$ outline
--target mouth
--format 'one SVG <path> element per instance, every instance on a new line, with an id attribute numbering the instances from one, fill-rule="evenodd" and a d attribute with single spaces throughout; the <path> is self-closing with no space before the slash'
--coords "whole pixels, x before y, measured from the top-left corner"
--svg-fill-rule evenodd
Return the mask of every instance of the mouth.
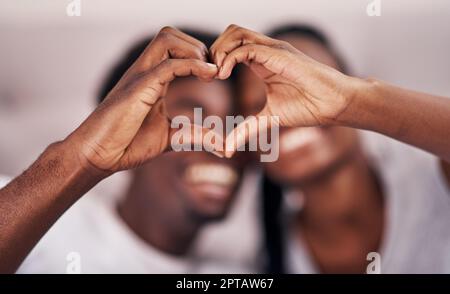
<path id="1" fill-rule="evenodd" d="M 318 141 L 323 135 L 322 130 L 316 127 L 304 127 L 300 128 L 294 128 L 287 131 L 280 135 L 280 152 L 287 153 L 299 149 L 306 147 Z"/>
<path id="2" fill-rule="evenodd" d="M 193 164 L 187 167 L 184 174 L 184 179 L 198 195 L 202 195 L 205 197 L 217 199 L 224 199 L 229 197 L 233 190 L 238 180 L 238 172 L 230 166 L 225 164 L 211 163 L 196 163 L 198 164 Z"/>

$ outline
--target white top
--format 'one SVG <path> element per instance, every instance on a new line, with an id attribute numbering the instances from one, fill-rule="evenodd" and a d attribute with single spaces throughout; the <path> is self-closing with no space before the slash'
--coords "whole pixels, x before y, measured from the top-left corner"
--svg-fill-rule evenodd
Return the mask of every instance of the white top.
<path id="1" fill-rule="evenodd" d="M 361 132 L 363 145 L 368 156 L 379 173 L 385 194 L 386 219 L 384 233 L 381 247 L 378 252 L 381 258 L 381 273 L 450 273 L 450 191 L 444 178 L 437 158 L 422 151 L 380 135 L 369 132 Z M 287 244 L 287 261 L 288 271 L 292 273 L 317 273 L 318 271 L 304 244 L 296 238 L 288 237 Z"/>
<path id="2" fill-rule="evenodd" d="M 365 149 L 374 166 L 379 172 L 385 193 L 386 217 L 384 235 L 380 249 L 382 273 L 450 273 L 450 193 L 439 166 L 437 158 L 417 149 L 374 133 L 361 132 Z M 74 254 L 80 257 L 81 273 L 219 273 L 248 272 L 248 270 L 226 264 L 223 259 L 218 263 L 211 262 L 193 253 L 190 258 L 174 258 L 151 247 L 138 238 L 121 220 L 108 202 L 101 201 L 91 193 L 86 195 L 62 216 L 38 244 L 19 269 L 18 273 L 66 273 Z M 288 238 L 287 259 L 288 273 L 317 273 L 318 271 L 305 246 L 295 238 Z M 0 177 L 0 187 L 8 181 Z"/>
<path id="3" fill-rule="evenodd" d="M 73 272 L 73 263 L 80 259 L 82 273 L 253 273 L 259 266 L 257 259 L 260 240 L 258 217 L 257 191 L 254 191 L 254 172 L 246 173 L 244 182 L 240 189 L 232 209 L 225 220 L 207 225 L 200 233 L 193 247 L 192 253 L 187 258 L 178 258 L 164 253 L 150 246 L 135 235 L 116 213 L 115 204 L 120 200 L 119 196 L 129 181 L 126 174 L 117 174 L 107 179 L 100 185 L 85 195 L 64 214 L 39 242 L 18 270 L 19 273 L 60 273 Z M 124 182 L 115 189 L 110 189 L 108 182 L 119 182 Z M 10 180 L 0 175 L 0 188 Z M 242 235 L 243 230 L 246 234 Z"/>
<path id="4" fill-rule="evenodd" d="M 111 204 L 98 198 L 94 195 L 87 194 L 64 214 L 39 242 L 19 268 L 17 273 L 71 273 L 75 272 L 88 273 L 233 273 L 250 272 L 231 264 L 218 263 L 213 260 L 203 260 L 194 253 L 185 258 L 175 257 L 164 253 L 150 246 L 135 235 L 120 218 Z"/>

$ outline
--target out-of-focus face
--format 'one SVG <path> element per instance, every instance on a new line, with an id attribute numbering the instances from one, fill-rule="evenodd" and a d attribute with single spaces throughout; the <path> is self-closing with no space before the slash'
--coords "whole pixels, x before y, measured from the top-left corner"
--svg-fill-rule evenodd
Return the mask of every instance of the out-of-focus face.
<path id="1" fill-rule="evenodd" d="M 329 171 L 347 158 L 356 149 L 358 144 L 356 132 L 352 129 L 340 127 L 303 127 L 298 128 L 280 128 L 280 152 L 278 161 L 264 163 L 264 167 L 269 177 L 278 182 L 286 185 L 304 183 L 313 180 Z M 240 94 L 243 108 L 247 115 L 254 114 L 261 110 L 265 103 L 265 93 L 264 84 L 246 67 L 240 77 Z M 281 39 L 287 41 L 302 52 L 320 62 L 339 70 L 338 63 L 330 52 L 318 42 L 310 38 L 291 35 L 287 35 Z"/>
<path id="2" fill-rule="evenodd" d="M 226 213 L 232 202 L 235 193 L 240 183 L 242 168 L 235 159 L 223 159 L 204 151 L 190 152 L 168 152 L 154 159 L 140 168 L 136 173 L 135 177 L 143 188 L 153 207 L 157 206 L 160 212 L 170 216 L 179 210 L 184 210 L 195 218 L 203 220 L 213 220 L 222 218 Z M 229 82 L 215 81 L 207 83 L 191 78 L 183 78 L 172 82 L 164 99 L 166 104 L 168 113 L 170 118 L 180 115 L 186 116 L 194 123 L 194 108 L 202 108 L 203 119 L 208 115 L 220 116 L 225 122 L 225 116 L 233 114 L 233 101 L 232 92 Z"/>

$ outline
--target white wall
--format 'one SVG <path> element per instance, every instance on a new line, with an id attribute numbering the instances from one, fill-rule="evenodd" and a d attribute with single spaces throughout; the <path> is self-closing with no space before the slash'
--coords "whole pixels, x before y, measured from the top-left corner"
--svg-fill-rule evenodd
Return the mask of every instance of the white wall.
<path id="1" fill-rule="evenodd" d="M 450 96 L 450 0 L 381 0 L 382 8 L 380 17 L 367 17 L 366 5 L 373 0 L 272 0 L 268 1 L 244 0 L 211 1 L 206 0 L 176 1 L 156 1 L 82 0 L 82 15 L 78 17 L 67 17 L 65 7 L 72 0 L 0 0 L 0 173 L 14 175 L 22 170 L 52 141 L 64 138 L 92 109 L 97 88 L 99 83 L 113 61 L 117 59 L 126 47 L 138 38 L 153 32 L 163 25 L 185 25 L 221 31 L 231 22 L 263 31 L 273 25 L 289 21 L 310 22 L 325 30 L 332 38 L 356 74 L 364 76 L 371 75 L 408 87 Z"/>

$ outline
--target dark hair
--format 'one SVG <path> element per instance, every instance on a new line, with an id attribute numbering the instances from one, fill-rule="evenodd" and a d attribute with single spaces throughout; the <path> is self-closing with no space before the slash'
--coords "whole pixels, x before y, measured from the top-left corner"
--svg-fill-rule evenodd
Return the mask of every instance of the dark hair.
<path id="1" fill-rule="evenodd" d="M 147 46 L 150 43 L 154 36 L 152 36 L 144 39 L 135 43 L 111 69 L 104 80 L 100 87 L 98 92 L 97 99 L 98 103 L 101 103 L 103 100 L 118 82 L 128 69 L 135 61 L 141 54 Z M 197 39 L 202 42 L 209 48 L 217 38 L 217 35 L 205 32 L 187 29 L 183 29 L 182 31 L 191 36 Z M 231 80 L 235 79 L 233 73 L 230 78 Z"/>
<path id="2" fill-rule="evenodd" d="M 281 186 L 274 182 L 265 175 L 262 181 L 262 199 L 261 203 L 262 219 L 262 223 L 264 235 L 264 239 L 266 258 L 263 265 L 265 273 L 276 274 L 286 274 L 287 272 L 285 261 L 286 255 L 286 245 L 284 241 L 284 233 L 287 232 L 282 222 L 282 209 L 283 199 Z"/>
<path id="3" fill-rule="evenodd" d="M 288 24 L 280 26 L 274 28 L 267 33 L 267 35 L 273 38 L 280 38 L 290 36 L 295 36 L 309 38 L 317 42 L 326 48 L 330 53 L 336 61 L 339 67 L 339 70 L 345 73 L 348 73 L 348 69 L 346 64 L 336 50 L 327 37 L 323 32 L 316 28 L 312 26 L 305 24 Z"/>

